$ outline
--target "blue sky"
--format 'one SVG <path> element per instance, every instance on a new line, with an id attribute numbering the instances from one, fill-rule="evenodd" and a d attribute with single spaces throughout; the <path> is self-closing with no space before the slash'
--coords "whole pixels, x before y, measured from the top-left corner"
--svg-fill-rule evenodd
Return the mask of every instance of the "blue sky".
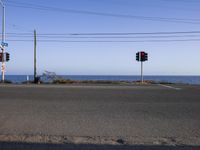
<path id="1" fill-rule="evenodd" d="M 141 20 L 133 18 L 128 18 L 72 13 L 68 12 L 48 11 L 36 9 L 17 7 L 12 7 L 18 5 L 15 3 L 28 3 L 50 7 L 98 12 L 117 14 L 123 14 L 150 17 L 178 18 L 195 19 L 200 19 L 200 2 L 197 0 L 5 0 L 6 6 L 6 33 L 32 33 L 35 28 L 38 34 L 53 33 L 114 33 L 157 32 L 200 31 L 200 24 L 183 23 L 159 21 Z M 140 75 L 140 64 L 135 59 L 135 53 L 141 50 L 143 50 L 149 53 L 149 60 L 144 66 L 146 75 L 200 75 L 200 41 L 170 42 L 115 42 L 109 43 L 99 42 L 89 43 L 85 42 L 79 43 L 71 42 L 42 42 L 38 41 L 37 49 L 38 62 L 37 60 L 38 72 L 40 75 L 46 70 L 65 75 Z M 11 37 L 7 36 L 9 45 L 7 49 L 10 54 L 11 60 L 7 64 L 6 74 L 33 74 L 33 42 L 23 42 L 9 41 L 13 39 L 18 41 L 19 37 Z M 200 37 L 173 38 L 162 39 L 160 40 L 187 39 L 200 39 Z M 117 39 L 64 39 L 68 40 L 119 40 Z M 130 40 L 132 41 L 145 40 L 145 39 L 118 39 L 123 41 Z M 33 38 L 29 38 L 20 38 L 26 41 Z"/>

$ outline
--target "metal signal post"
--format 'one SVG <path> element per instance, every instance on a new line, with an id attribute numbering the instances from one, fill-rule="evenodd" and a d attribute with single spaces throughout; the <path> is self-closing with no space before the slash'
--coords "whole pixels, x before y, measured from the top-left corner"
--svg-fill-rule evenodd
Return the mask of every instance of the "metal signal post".
<path id="1" fill-rule="evenodd" d="M 5 50 L 5 45 L 6 47 L 5 42 L 5 6 L 2 1 L 2 0 L 0 2 L 2 6 L 3 9 L 2 16 L 3 14 L 2 19 L 2 41 L 1 46 L 2 54 L 4 54 Z M 4 62 L 5 58 L 4 60 L 4 55 L 2 55 L 2 64 L 1 68 L 2 76 L 2 82 L 6 81 L 5 80 L 5 60 Z"/>
<path id="2" fill-rule="evenodd" d="M 143 62 L 147 61 L 148 59 L 148 53 L 146 53 L 143 51 L 136 53 L 136 60 L 141 62 L 141 83 L 145 82 L 144 81 L 143 74 Z"/>
<path id="3" fill-rule="evenodd" d="M 145 82 L 144 81 L 143 74 L 143 61 L 141 61 L 141 83 Z"/>

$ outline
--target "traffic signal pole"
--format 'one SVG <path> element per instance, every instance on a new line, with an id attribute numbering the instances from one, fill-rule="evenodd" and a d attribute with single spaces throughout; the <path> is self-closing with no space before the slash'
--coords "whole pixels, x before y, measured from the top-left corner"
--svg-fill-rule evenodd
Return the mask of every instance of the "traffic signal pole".
<path id="1" fill-rule="evenodd" d="M 143 61 L 142 52 L 139 52 L 139 61 L 141 61 L 141 83 L 143 83 Z"/>
<path id="2" fill-rule="evenodd" d="M 3 9 L 2 14 L 3 15 L 2 18 L 2 43 L 5 43 L 5 6 L 1 0 L 0 2 L 1 4 Z M 3 83 L 5 80 L 5 57 L 4 59 L 5 46 L 6 45 L 2 44 L 2 49 L 1 47 L 2 51 L 2 55 L 3 53 L 2 58 L 2 66 L 1 67 L 2 79 L 1 79 Z"/>
<path id="3" fill-rule="evenodd" d="M 147 61 L 148 59 L 148 53 L 146 53 L 143 51 L 139 52 L 137 52 L 136 55 L 136 60 L 139 62 L 141 62 L 141 83 L 144 83 L 143 70 L 143 62 Z"/>
<path id="4" fill-rule="evenodd" d="M 141 61 L 141 83 L 143 83 L 143 61 Z"/>

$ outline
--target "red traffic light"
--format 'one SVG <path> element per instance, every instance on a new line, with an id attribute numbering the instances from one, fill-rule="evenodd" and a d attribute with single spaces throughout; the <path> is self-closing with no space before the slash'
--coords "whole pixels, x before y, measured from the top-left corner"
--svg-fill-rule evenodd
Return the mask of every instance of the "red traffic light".
<path id="1" fill-rule="evenodd" d="M 0 62 L 2 62 L 3 58 L 3 53 L 0 53 Z"/>
<path id="2" fill-rule="evenodd" d="M 137 53 L 136 54 L 136 60 L 138 61 L 142 61 L 143 62 L 148 60 L 148 53 L 144 52 L 145 51 L 141 51 Z"/>
<path id="3" fill-rule="evenodd" d="M 141 52 L 141 56 L 144 56 L 145 54 L 145 52 Z"/>

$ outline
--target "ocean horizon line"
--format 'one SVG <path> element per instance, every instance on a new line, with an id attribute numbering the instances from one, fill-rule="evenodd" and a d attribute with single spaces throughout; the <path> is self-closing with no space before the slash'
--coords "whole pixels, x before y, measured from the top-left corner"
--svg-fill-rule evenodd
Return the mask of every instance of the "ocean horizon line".
<path id="1" fill-rule="evenodd" d="M 90 75 L 84 74 L 86 75 L 81 75 L 77 74 L 77 75 L 76 74 L 72 75 L 66 74 L 67 75 L 61 74 L 56 74 L 56 76 L 141 76 L 141 75 Z M 198 77 L 199 76 L 200 78 L 200 75 L 142 75 L 144 76 L 176 76 L 174 77 L 181 76 L 197 76 Z M 18 74 L 20 75 L 16 74 L 8 74 L 4 76 L 35 76 L 32 74 Z M 37 75 L 40 76 L 42 76 L 42 74 Z"/>

